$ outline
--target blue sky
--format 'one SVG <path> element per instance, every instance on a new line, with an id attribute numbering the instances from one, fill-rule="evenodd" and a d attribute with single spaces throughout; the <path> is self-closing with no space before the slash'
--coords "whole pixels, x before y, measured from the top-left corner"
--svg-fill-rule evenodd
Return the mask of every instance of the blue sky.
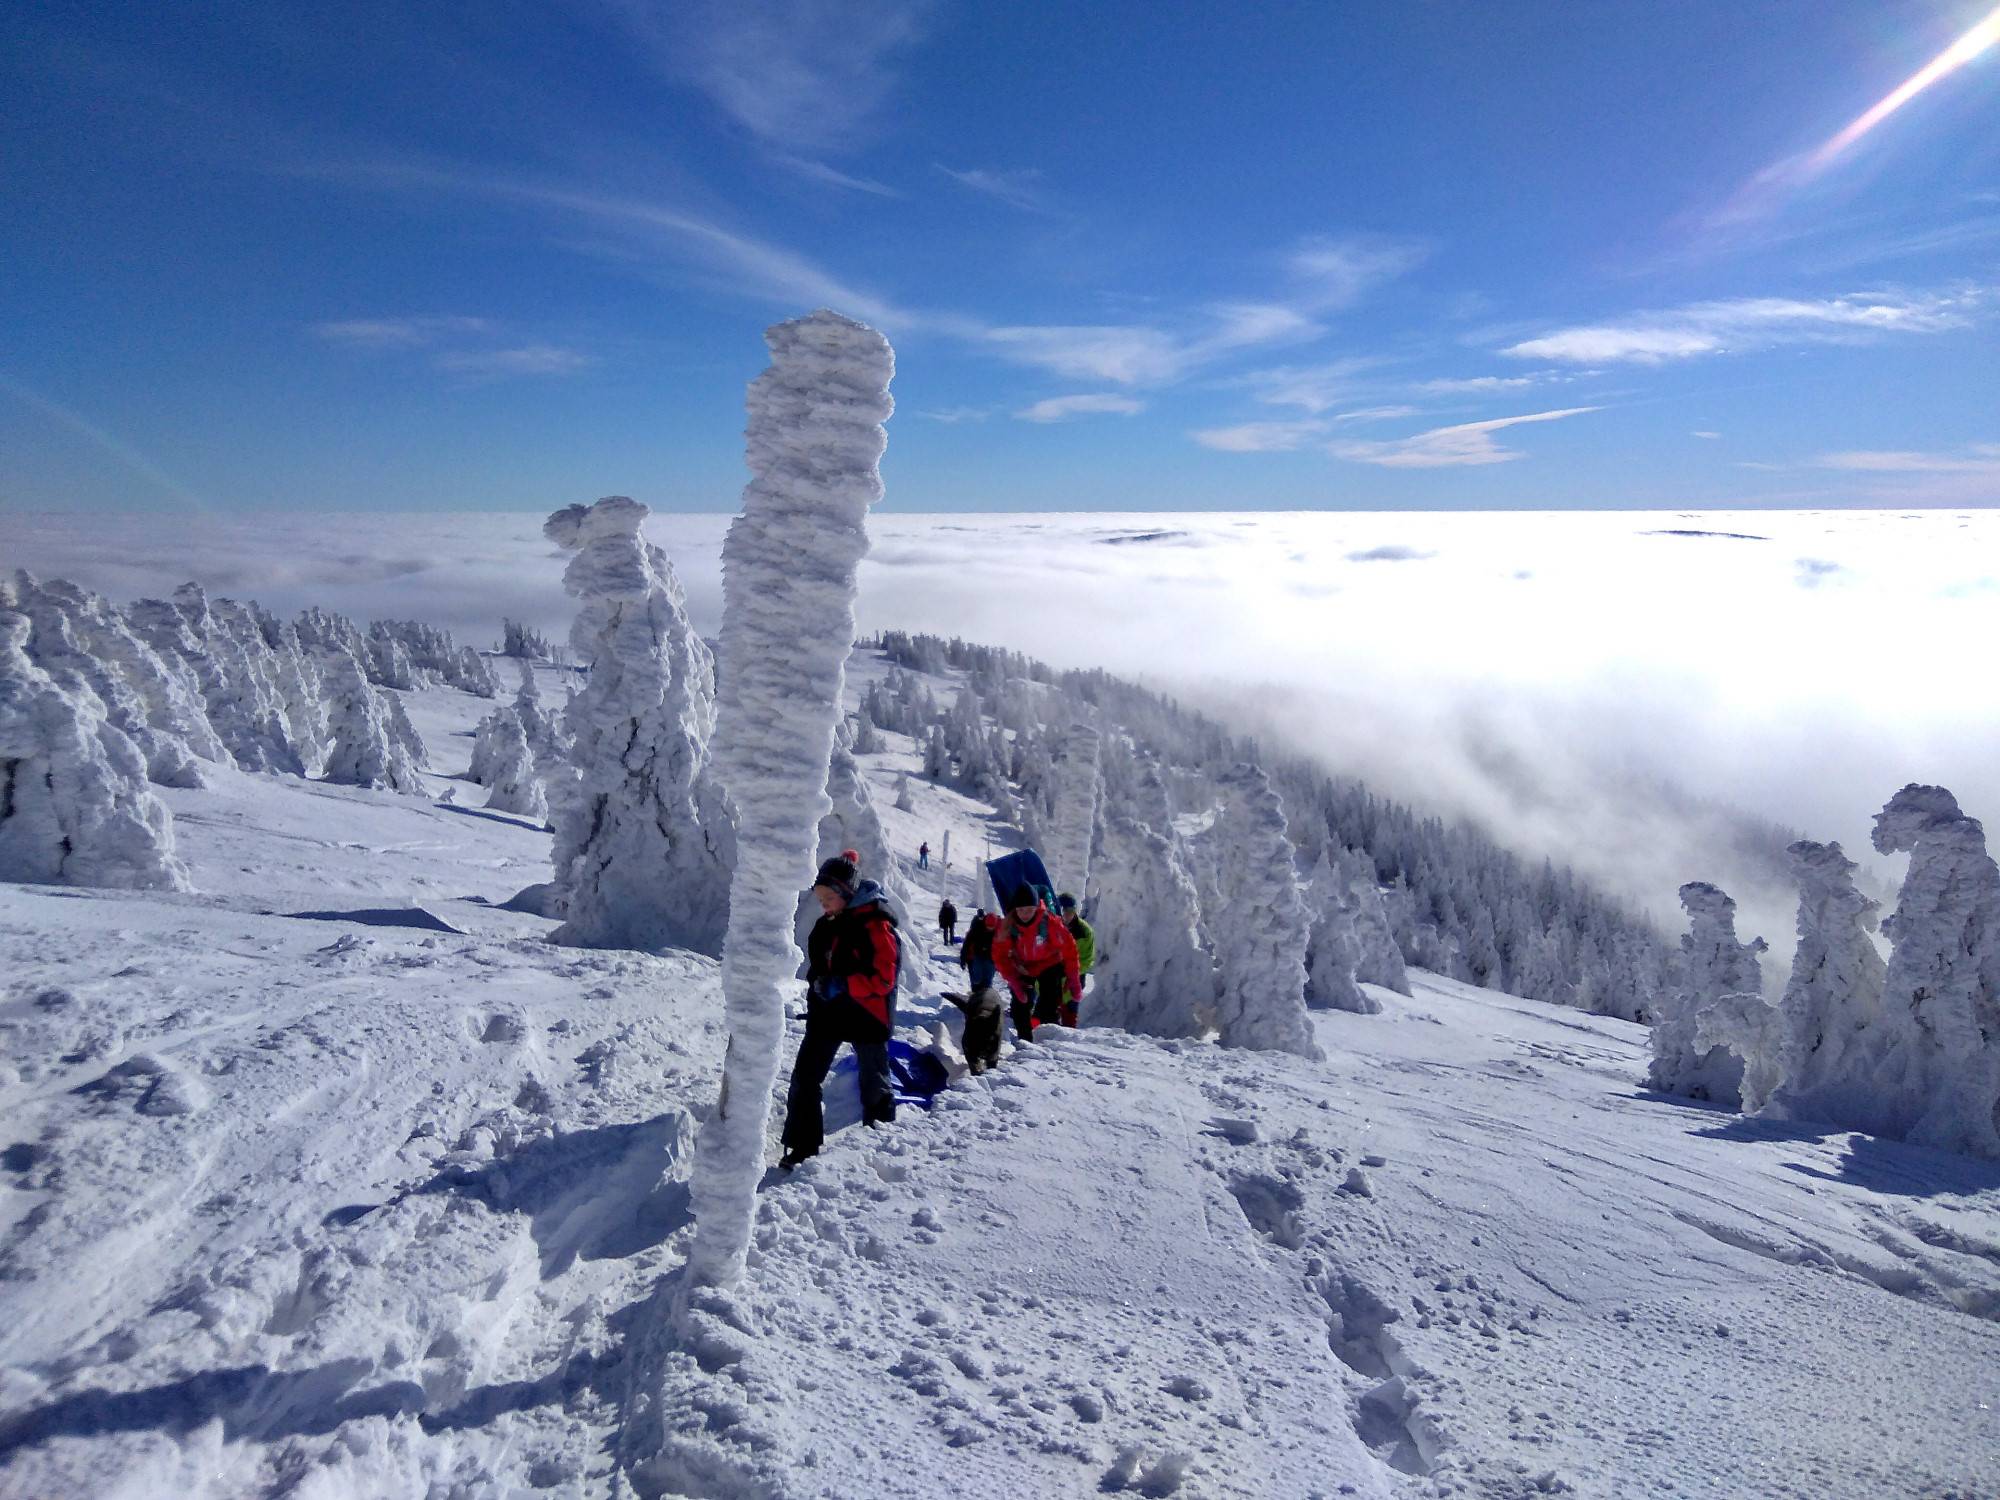
<path id="1" fill-rule="evenodd" d="M 2000 52 L 1955 41 L 2000 35 L 1986 0 L 1694 0 L 1670 6 L 1363 0 L 1345 4 L 1004 6 L 603 0 L 204 6 L 42 3 L 0 14 L 0 508 L 534 509 L 624 491 L 665 509 L 733 510 L 742 484 L 742 387 L 763 366 L 762 327 L 824 303 L 879 324 L 899 348 L 888 501 L 901 510 L 1971 505 L 2000 503 Z M 1929 63 L 1923 86 L 1840 134 Z"/>

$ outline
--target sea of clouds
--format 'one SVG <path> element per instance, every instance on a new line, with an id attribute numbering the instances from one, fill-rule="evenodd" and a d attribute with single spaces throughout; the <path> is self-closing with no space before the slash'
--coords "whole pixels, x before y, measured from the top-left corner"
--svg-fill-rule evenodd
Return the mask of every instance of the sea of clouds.
<path id="1" fill-rule="evenodd" d="M 1014 648 L 1062 666 L 1100 666 L 1145 680 L 1427 812 L 1472 818 L 1519 851 L 1566 860 L 1678 927 L 1674 891 L 1686 879 L 1712 879 L 1740 897 L 1745 928 L 1790 949 L 1793 898 L 1767 864 L 1740 848 L 1741 812 L 1865 854 L 1870 816 L 1908 780 L 1946 784 L 1973 814 L 2000 819 L 2000 512 L 1665 512 L 878 515 L 861 585 L 860 627 L 921 629 Z M 287 612 L 316 602 L 361 618 L 406 617 L 447 625 L 465 642 L 493 645 L 503 614 L 564 634 L 572 611 L 559 583 L 564 560 L 527 514 L 0 516 L 0 565 L 71 578 L 125 601 L 189 580 Z M 727 515 L 658 515 L 648 533 L 671 554 L 699 628 L 713 633 L 721 610 L 719 554 Z"/>

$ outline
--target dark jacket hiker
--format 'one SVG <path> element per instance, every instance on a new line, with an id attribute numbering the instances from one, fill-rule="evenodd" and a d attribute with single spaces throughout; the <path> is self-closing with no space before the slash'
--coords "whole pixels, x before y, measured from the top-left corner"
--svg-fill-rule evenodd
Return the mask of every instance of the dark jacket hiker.
<path id="1" fill-rule="evenodd" d="M 901 958 L 896 922 L 874 881 L 856 881 L 853 863 L 837 857 L 823 864 L 813 889 L 824 910 L 808 936 L 808 998 L 805 1033 L 795 1058 L 782 1137 L 785 1149 L 779 1165 L 788 1169 L 818 1152 L 824 1140 L 823 1082 L 842 1043 L 853 1045 L 859 1069 L 864 1122 L 871 1125 L 893 1122 L 895 1114 L 887 1047 L 894 1025 L 894 1003 Z"/>
<path id="2" fill-rule="evenodd" d="M 967 971 L 970 987 L 975 991 L 994 985 L 997 972 L 993 956 L 993 942 L 1001 919 L 980 909 L 973 918 L 959 951 L 959 963 Z"/>

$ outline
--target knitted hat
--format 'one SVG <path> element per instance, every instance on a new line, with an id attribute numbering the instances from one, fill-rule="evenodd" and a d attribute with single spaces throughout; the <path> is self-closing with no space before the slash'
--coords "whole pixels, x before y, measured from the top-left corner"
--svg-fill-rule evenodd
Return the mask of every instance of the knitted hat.
<path id="1" fill-rule="evenodd" d="M 842 849 L 839 857 L 858 869 L 860 858 L 858 851 L 851 849 Z"/>
<path id="2" fill-rule="evenodd" d="M 1023 884 L 1015 888 L 1009 901 L 1009 910 L 1038 905 L 1038 897 L 1031 886 Z"/>
<path id="3" fill-rule="evenodd" d="M 841 856 L 836 856 L 825 861 L 820 868 L 814 882 L 814 887 L 825 887 L 837 893 L 844 899 L 852 898 L 855 888 L 856 869 L 853 861 Z"/>
<path id="4" fill-rule="evenodd" d="M 1057 897 L 1057 906 L 1064 910 L 1071 910 L 1076 908 L 1078 904 L 1077 899 L 1074 895 L 1068 892 L 1062 892 Z"/>

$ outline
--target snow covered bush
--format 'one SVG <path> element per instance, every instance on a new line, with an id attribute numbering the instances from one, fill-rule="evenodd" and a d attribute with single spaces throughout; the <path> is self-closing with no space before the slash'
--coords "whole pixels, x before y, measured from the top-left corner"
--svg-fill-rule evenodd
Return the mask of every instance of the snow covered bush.
<path id="1" fill-rule="evenodd" d="M 564 588 L 581 602 L 571 643 L 591 673 L 567 714 L 580 793 L 561 813 L 555 840 L 555 875 L 567 901 L 568 919 L 551 940 L 579 946 L 653 949 L 673 946 L 718 956 L 727 923 L 734 840 L 729 806 L 709 762 L 715 719 L 715 672 L 710 652 L 688 621 L 683 591 L 664 552 L 639 534 L 649 508 L 625 496 L 555 512 L 544 527 L 551 540 L 575 553 L 564 573 Z"/>
<path id="2" fill-rule="evenodd" d="M 395 729 L 392 718 L 401 714 L 401 705 L 391 692 L 375 690 L 369 683 L 360 660 L 352 651 L 336 650 L 323 655 L 320 665 L 327 696 L 330 746 L 322 775 L 330 783 L 389 789 L 418 795 L 425 791 L 419 767 Z"/>
<path id="3" fill-rule="evenodd" d="M 1317 1007 L 1374 1015 L 1382 1010 L 1381 1003 L 1363 992 L 1355 982 L 1360 950 L 1355 922 L 1360 903 L 1347 889 L 1344 878 L 1324 848 L 1306 892 L 1311 920 L 1308 959 L 1308 1001 Z"/>
<path id="4" fill-rule="evenodd" d="M 244 770 L 304 774 L 305 761 L 293 737 L 274 654 L 253 614 L 228 600 L 211 602 L 199 586 L 191 583 L 176 590 L 173 600 L 143 599 L 127 612 L 134 632 L 160 655 L 180 663 L 198 684 L 209 723 L 237 766 Z"/>
<path id="5" fill-rule="evenodd" d="M 783 990 L 793 983 L 800 957 L 792 938 L 798 892 L 811 881 L 818 825 L 829 809 L 826 788 L 847 658 L 854 636 L 856 568 L 867 547 L 865 514 L 882 493 L 878 465 L 885 448 L 893 352 L 879 332 L 825 310 L 766 331 L 773 362 L 750 386 L 746 457 L 752 476 L 724 544 L 721 703 L 717 727 L 717 759 L 739 814 L 739 841 L 722 972 L 728 1036 L 719 1101 L 698 1136 L 691 1191 L 697 1223 L 686 1271 L 695 1286 L 726 1286 L 740 1279 L 747 1251 L 784 1017 Z"/>
<path id="6" fill-rule="evenodd" d="M 1883 854 L 1907 852 L 1911 858 L 1894 914 L 1881 924 L 1893 945 L 1883 982 L 1884 1042 L 1873 1050 L 1880 1131 L 1944 1149 L 2000 1158 L 2000 871 L 1987 851 L 1981 822 L 1963 814 L 1952 795 L 1942 787 L 1911 784 L 1898 791 L 1875 820 L 1873 844 Z"/>
<path id="7" fill-rule="evenodd" d="M 542 633 L 524 623 L 510 619 L 503 619 L 503 642 L 501 654 L 508 657 L 529 660 L 551 660 L 553 654 L 551 644 Z"/>
<path id="8" fill-rule="evenodd" d="M 32 663 L 25 654 L 31 626 L 27 615 L 0 610 L 0 880 L 124 888 L 189 889 L 187 871 L 175 855 L 170 814 L 147 785 L 145 762 L 131 740 L 106 719 L 104 707 L 79 674 L 61 668 L 54 674 Z"/>
<path id="9" fill-rule="evenodd" d="M 1117 801 L 1107 810 L 1104 843 L 1092 871 L 1097 894 L 1092 918 L 1100 936 L 1098 965 L 1081 1009 L 1081 1022 L 1166 1037 L 1198 1036 L 1212 1020 L 1215 996 L 1214 964 L 1199 940 L 1199 896 L 1178 850 L 1167 788 L 1156 763 L 1142 767 L 1130 801 Z"/>
<path id="10" fill-rule="evenodd" d="M 1315 1059 L 1325 1056 L 1313 1038 L 1304 1002 L 1309 915 L 1298 889 L 1293 848 L 1279 798 L 1260 766 L 1240 762 L 1217 781 L 1224 803 L 1215 829 L 1217 910 L 1203 913 L 1215 952 L 1218 977 L 1217 1028 L 1223 1045 L 1284 1051 Z"/>
<path id="11" fill-rule="evenodd" d="M 1787 1033 L 1785 1074 L 1764 1112 L 1778 1117 L 1821 1120 L 1878 1132 L 1889 1114 L 1878 1095 L 1877 1052 L 1892 1032 L 1882 1006 L 1886 967 L 1871 936 L 1879 904 L 1857 891 L 1852 875 L 1857 867 L 1836 844 L 1798 841 L 1786 850 L 1799 885 L 1798 942 L 1781 1008 Z"/>
<path id="12" fill-rule="evenodd" d="M 1735 936 L 1735 901 L 1707 882 L 1691 882 L 1680 887 L 1679 898 L 1691 921 L 1691 931 L 1682 938 L 1685 970 L 1681 987 L 1662 1003 L 1651 1027 L 1650 1086 L 1662 1092 L 1711 1101 L 1733 1108 L 1743 1107 L 1746 1054 L 1768 1050 L 1778 1033 L 1775 1014 L 1766 1017 L 1752 1006 L 1772 1010 L 1763 999 L 1758 956 L 1768 947 L 1761 937 L 1745 945 Z"/>

